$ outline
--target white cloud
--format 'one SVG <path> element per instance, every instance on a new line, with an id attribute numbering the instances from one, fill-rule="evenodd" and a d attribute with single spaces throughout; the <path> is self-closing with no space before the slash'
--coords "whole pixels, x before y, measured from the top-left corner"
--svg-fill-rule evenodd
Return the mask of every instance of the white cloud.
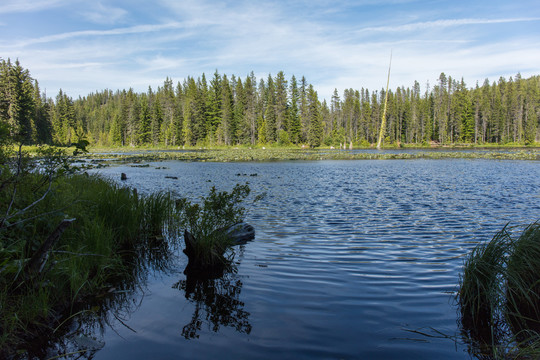
<path id="1" fill-rule="evenodd" d="M 107 30 L 89 30 L 69 32 L 35 38 L 31 39 L 23 40 L 13 45 L 9 43 L 9 46 L 16 47 L 25 47 L 37 44 L 56 42 L 83 37 L 99 37 L 106 36 L 125 35 L 158 32 L 163 30 L 183 28 L 183 26 L 179 23 L 172 23 L 149 25 L 139 25 L 131 27 L 119 28 Z M 8 44 L 6 41 L 4 46 L 4 47 Z"/>
<path id="2" fill-rule="evenodd" d="M 450 19 L 431 21 L 413 23 L 400 25 L 389 26 L 367 27 L 359 30 L 356 32 L 392 32 L 415 31 L 437 28 L 443 28 L 459 26 L 472 25 L 501 24 L 502 23 L 529 22 L 540 21 L 540 18 L 536 17 L 532 18 L 518 18 L 496 19 Z"/>
<path id="3" fill-rule="evenodd" d="M 3 2 L 0 6 L 0 13 L 20 13 L 40 11 L 57 7 L 70 3 L 70 0 L 3 0 Z"/>
<path id="4" fill-rule="evenodd" d="M 85 18 L 92 22 L 100 24 L 115 24 L 124 20 L 128 13 L 126 10 L 117 7 L 105 6 L 100 2 L 97 3 L 93 2 L 89 2 L 91 9 L 87 10 L 82 13 Z"/>
<path id="5" fill-rule="evenodd" d="M 306 0 L 294 0 L 292 4 L 242 2 L 231 4 L 206 0 L 161 0 L 155 7 L 160 24 L 138 25 L 102 30 L 71 31 L 45 36 L 0 42 L 0 53 L 14 58 L 18 57 L 39 81 L 50 89 L 61 87 L 72 96 L 106 88 L 119 89 L 133 87 L 138 91 L 145 91 L 150 84 L 154 89 L 168 76 L 179 82 L 187 76 L 211 75 L 217 68 L 220 73 L 242 77 L 254 71 L 259 79 L 283 70 L 289 79 L 293 74 L 299 79 L 304 75 L 315 87 L 321 99 L 329 99 L 335 87 L 341 93 L 347 88 L 379 90 L 385 85 L 390 49 L 394 50 L 394 57 L 390 87 L 411 86 L 416 79 L 423 87 L 426 81 L 435 82 L 441 72 L 461 78 L 470 86 L 488 76 L 507 76 L 521 71 L 523 75 L 540 72 L 536 59 L 540 58 L 540 48 L 537 34 L 509 34 L 504 41 L 496 34 L 471 26 L 481 25 L 540 21 L 532 12 L 529 18 L 512 17 L 496 19 L 469 18 L 465 19 L 429 20 L 437 15 L 423 16 L 421 21 L 397 25 L 374 18 L 371 22 L 381 26 L 323 21 L 310 9 L 307 14 L 290 11 L 291 6 L 303 6 Z M 357 5 L 353 2 L 338 2 L 339 11 Z M 130 15 L 119 11 L 114 21 L 121 21 Z M 107 12 L 105 7 L 98 4 L 97 12 L 103 14 Z M 326 0 L 320 0 L 316 6 L 325 6 Z M 481 36 L 486 39 L 481 42 L 476 41 Z M 92 21 L 100 21 L 99 15 Z"/>

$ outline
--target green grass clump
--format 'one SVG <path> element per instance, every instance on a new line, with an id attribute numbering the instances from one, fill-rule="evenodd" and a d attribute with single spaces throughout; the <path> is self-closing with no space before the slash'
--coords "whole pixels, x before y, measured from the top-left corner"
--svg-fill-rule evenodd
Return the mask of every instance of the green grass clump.
<path id="1" fill-rule="evenodd" d="M 462 274 L 460 278 L 460 283 L 458 297 L 462 318 L 473 326 L 491 325 L 503 292 L 501 280 L 501 276 L 504 272 L 506 257 L 511 240 L 505 227 L 503 230 L 496 234 L 490 242 L 480 244 L 474 248 L 465 261 Z"/>
<path id="2" fill-rule="evenodd" d="M 187 199 L 179 199 L 176 203 L 180 226 L 188 231 L 193 237 L 193 248 L 188 250 L 193 251 L 192 258 L 197 260 L 196 267 L 207 268 L 220 267 L 227 264 L 229 260 L 223 255 L 229 246 L 233 245 L 234 240 L 225 235 L 223 230 L 243 220 L 246 210 L 242 205 L 243 200 L 250 194 L 250 189 L 248 185 L 241 185 L 237 184 L 230 193 L 226 192 L 217 192 L 213 186 L 209 195 L 201 199 L 201 203 L 193 203 Z"/>
<path id="3" fill-rule="evenodd" d="M 473 249 L 465 261 L 461 276 L 457 298 L 460 310 L 462 330 L 465 338 L 471 345 L 473 353 L 487 359 L 524 358 L 540 358 L 540 223 L 534 223 L 526 228 L 518 238 L 513 238 L 506 227 L 494 236 L 491 242 L 480 244 Z"/>
<path id="4" fill-rule="evenodd" d="M 539 333 L 540 327 L 540 224 L 536 223 L 526 228 L 514 245 L 512 254 L 509 258 L 506 272 L 507 282 L 506 298 L 507 302 L 507 310 L 514 327 L 518 332 L 522 329 L 532 329 Z"/>
<path id="5" fill-rule="evenodd" d="M 123 289 L 133 286 L 133 280 L 143 277 L 145 269 L 142 263 L 157 249 L 161 255 L 152 254 L 152 260 L 156 263 L 167 257 L 168 245 L 164 238 L 163 229 L 174 226 L 173 219 L 174 203 L 170 196 L 164 193 L 142 196 L 111 181 L 96 176 L 80 175 L 60 176 L 53 180 L 46 196 L 32 207 L 18 216 L 10 217 L 0 228 L 0 358 L 26 351 L 28 341 L 45 333 L 52 334 L 62 320 L 71 316 L 82 307 L 89 306 L 95 297 L 114 288 Z M 47 183 L 39 172 L 26 173 L 17 182 L 16 194 L 22 194 L 11 201 L 14 182 L 4 182 L 4 187 L 0 194 L 0 214 L 6 214 L 8 205 L 12 203 L 10 213 L 15 214 L 44 194 Z M 29 272 L 26 266 L 45 240 L 63 220 L 74 219 L 47 253 L 47 258 L 39 272 Z"/>

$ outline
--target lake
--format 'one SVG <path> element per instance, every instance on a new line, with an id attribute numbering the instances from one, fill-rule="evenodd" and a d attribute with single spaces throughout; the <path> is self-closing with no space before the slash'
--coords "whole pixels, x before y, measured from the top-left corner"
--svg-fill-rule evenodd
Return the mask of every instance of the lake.
<path id="1" fill-rule="evenodd" d="M 213 163 L 166 161 L 149 163 L 151 167 L 139 168 L 124 165 L 101 169 L 99 173 L 119 180 L 122 172 L 129 178 L 124 184 L 141 192 L 165 190 L 193 199 L 207 194 L 212 186 L 229 192 L 235 184 L 249 182 L 253 197 L 266 191 L 267 197 L 251 206 L 248 200 L 249 212 L 245 220 L 256 228 L 256 239 L 236 249 L 236 270 L 219 279 L 192 286 L 183 273 L 188 258 L 179 251 L 170 271 L 154 271 L 140 291 L 132 295 L 132 307 L 112 319 L 99 338 L 106 345 L 94 354 L 93 359 L 255 358 L 260 359 L 470 359 L 467 345 L 460 337 L 457 309 L 454 298 L 464 257 L 477 243 L 488 240 L 506 224 L 522 226 L 540 219 L 540 163 L 528 161 L 463 160 L 369 160 L 356 161 Z"/>

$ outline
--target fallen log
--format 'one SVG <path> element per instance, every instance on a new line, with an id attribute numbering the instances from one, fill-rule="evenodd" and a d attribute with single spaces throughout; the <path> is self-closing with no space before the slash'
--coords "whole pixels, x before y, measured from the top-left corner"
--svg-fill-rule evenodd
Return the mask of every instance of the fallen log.
<path id="1" fill-rule="evenodd" d="M 73 218 L 71 219 L 64 219 L 57 227 L 41 245 L 28 262 L 25 267 L 23 272 L 26 278 L 30 278 L 42 272 L 49 255 L 49 251 L 54 245 L 69 225 L 77 219 Z"/>

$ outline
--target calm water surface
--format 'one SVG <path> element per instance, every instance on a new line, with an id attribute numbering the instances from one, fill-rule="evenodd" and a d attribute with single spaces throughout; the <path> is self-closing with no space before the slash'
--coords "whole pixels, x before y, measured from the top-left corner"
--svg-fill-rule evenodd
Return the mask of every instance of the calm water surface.
<path id="1" fill-rule="evenodd" d="M 149 168 L 133 168 L 128 165 L 98 170 L 104 175 L 119 179 L 122 171 L 129 177 L 125 184 L 144 192 L 168 190 L 193 199 L 207 194 L 211 186 L 228 191 L 237 183 L 249 182 L 253 195 L 267 192 L 267 197 L 251 208 L 246 220 L 256 228 L 256 240 L 237 249 L 237 271 L 186 293 L 186 276 L 182 273 L 188 259 L 179 251 L 177 263 L 170 272 L 153 274 L 142 292 L 133 299 L 137 311 L 123 315 L 123 323 L 113 322 L 103 335 L 105 347 L 96 353 L 94 359 L 256 358 L 261 359 L 468 359 L 467 346 L 460 340 L 455 306 L 453 300 L 464 255 L 480 241 L 488 240 L 507 223 L 519 225 L 540 219 L 540 164 L 536 162 L 479 160 L 352 161 L 252 163 L 191 163 L 170 161 L 151 163 Z"/>

